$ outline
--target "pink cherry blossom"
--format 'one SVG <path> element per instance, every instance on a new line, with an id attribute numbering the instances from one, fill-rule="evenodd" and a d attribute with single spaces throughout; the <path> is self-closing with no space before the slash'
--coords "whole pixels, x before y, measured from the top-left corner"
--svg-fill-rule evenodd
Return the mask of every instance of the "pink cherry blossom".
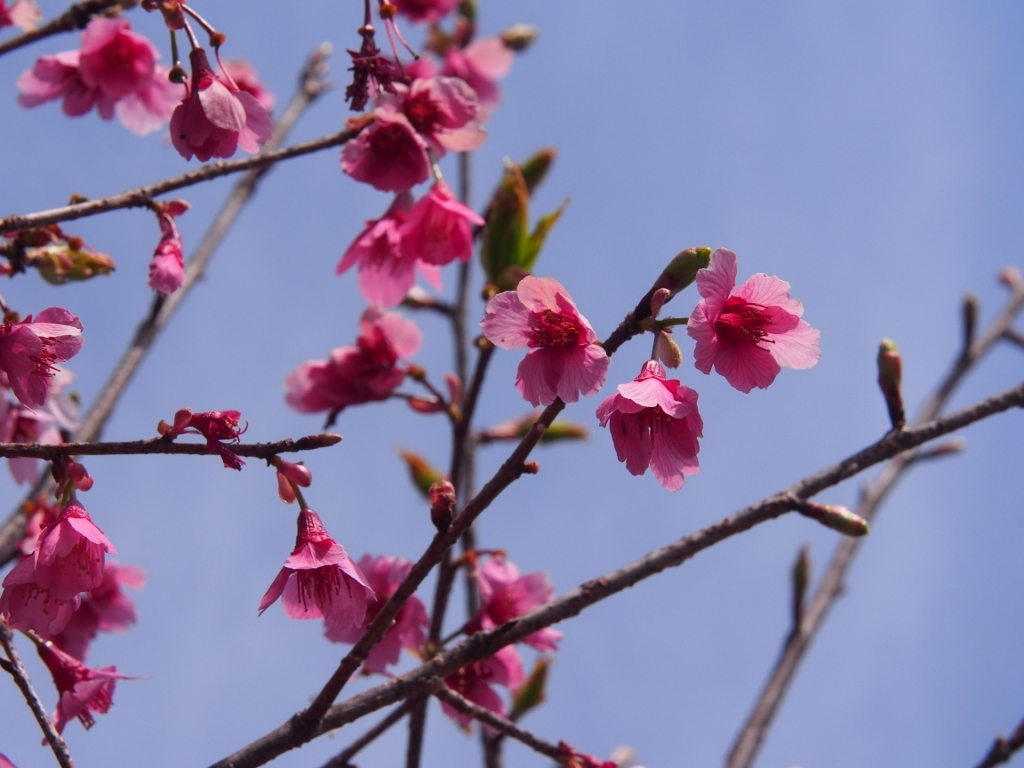
<path id="1" fill-rule="evenodd" d="M 69 359 L 80 351 L 82 344 L 82 325 L 79 319 L 64 308 L 49 308 L 37 314 L 34 322 L 31 316 L 18 323 L 6 322 L 0 325 L 0 369 L 6 374 L 13 393 L 24 404 L 31 407 L 44 406 L 51 379 L 58 370 L 55 364 Z"/>
<path id="2" fill-rule="evenodd" d="M 0 615 L 6 616 L 11 626 L 25 630 L 33 630 L 48 639 L 62 631 L 81 602 L 79 594 L 67 599 L 59 599 L 49 589 L 38 586 L 35 575 L 35 554 L 22 556 L 3 581 L 3 591 L 0 595 Z"/>
<path id="3" fill-rule="evenodd" d="M 485 316 L 481 323 L 485 337 L 497 346 L 507 349 L 530 347 L 530 351 L 519 365 L 516 384 L 523 397 L 533 405 L 550 404 L 557 396 L 567 403 L 577 402 L 581 393 L 589 396 L 601 389 L 607 375 L 608 357 L 587 320 L 578 310 L 566 290 L 555 279 L 529 276 L 523 278 L 516 290 L 497 294 L 488 303 Z"/>
<path id="4" fill-rule="evenodd" d="M 413 128 L 438 159 L 448 151 L 473 151 L 483 143 L 487 135 L 480 124 L 486 120 L 486 113 L 481 111 L 474 91 L 464 80 L 453 77 L 432 77 L 424 79 L 415 79 L 410 86 L 396 85 L 392 94 L 381 94 L 380 109 L 402 113 L 406 117 Z"/>
<path id="5" fill-rule="evenodd" d="M 122 18 L 94 18 L 83 31 L 81 49 L 40 58 L 32 69 L 22 74 L 17 83 L 21 93 L 18 100 L 23 107 L 34 107 L 51 100 L 62 99 L 63 112 L 70 116 L 80 116 L 96 108 L 103 120 L 111 120 L 116 112 L 122 123 L 130 130 L 141 135 L 151 132 L 167 122 L 176 103 L 180 98 L 181 88 L 167 80 L 168 69 L 155 64 L 159 52 L 146 38 L 131 31 L 129 22 Z"/>
<path id="6" fill-rule="evenodd" d="M 5 754 L 0 753 L 0 768 L 17 768 L 11 760 L 4 755 Z"/>
<path id="7" fill-rule="evenodd" d="M 9 7 L 4 0 L 0 0 L 0 27 L 15 25 L 25 31 L 32 31 L 42 19 L 42 11 L 33 0 L 16 0 Z"/>
<path id="8" fill-rule="evenodd" d="M 502 685 L 510 689 L 518 688 L 524 681 L 522 662 L 514 646 L 510 645 L 502 648 L 489 658 L 469 665 L 446 677 L 444 681 L 446 686 L 476 704 L 502 717 L 506 716 L 506 708 L 503 700 L 491 686 Z M 456 710 L 442 700 L 442 708 L 446 714 L 464 726 L 468 726 L 471 720 L 470 716 Z"/>
<path id="9" fill-rule="evenodd" d="M 35 551 L 35 583 L 48 590 L 58 599 L 67 600 L 82 592 L 98 587 L 103 583 L 105 553 L 116 553 L 114 546 L 94 523 L 86 510 L 76 501 L 71 501 L 63 509 L 59 518 L 42 530 Z"/>
<path id="10" fill-rule="evenodd" d="M 176 200 L 165 204 L 157 204 L 157 216 L 162 238 L 156 248 L 149 266 L 149 274 L 148 285 L 163 296 L 171 294 L 183 285 L 185 275 L 182 238 L 176 226 L 175 217 L 183 214 L 189 207 L 185 201 Z"/>
<path id="11" fill-rule="evenodd" d="M 145 572 L 136 566 L 121 566 L 108 561 L 104 565 L 103 583 L 82 595 L 81 605 L 72 615 L 64 629 L 58 634 L 50 638 L 57 647 L 81 661 L 85 660 L 89 644 L 99 632 L 125 631 L 137 621 L 134 602 L 121 588 L 128 587 L 137 590 L 145 585 Z"/>
<path id="12" fill-rule="evenodd" d="M 368 607 L 374 603 L 376 598 L 365 577 L 349 557 L 341 545 L 328 534 L 316 512 L 303 508 L 299 515 L 295 548 L 262 599 L 259 608 L 260 615 L 281 596 L 285 614 L 294 619 L 325 619 L 328 625 L 340 631 L 350 628 L 358 628 L 364 625 Z"/>
<path id="13" fill-rule="evenodd" d="M 394 622 L 371 652 L 364 663 L 364 668 L 369 671 L 385 673 L 387 665 L 398 664 L 402 648 L 413 650 L 421 648 L 426 640 L 426 630 L 429 625 L 429 618 L 422 602 L 413 595 L 399 611 Z M 382 556 L 375 558 L 365 554 L 358 562 L 359 569 L 364 574 L 371 589 L 376 593 L 378 601 L 367 609 L 366 624 L 372 622 L 386 602 L 408 575 L 412 567 L 412 562 L 398 557 Z M 329 623 L 325 627 L 326 638 L 336 642 L 355 643 L 362 637 L 362 627 L 351 627 L 343 629 Z"/>
<path id="14" fill-rule="evenodd" d="M 20 403 L 12 403 L 0 397 L 0 442 L 54 444 L 63 442 L 61 430 L 73 432 L 78 428 L 78 403 L 63 390 L 76 378 L 72 372 L 58 368 L 49 382 L 46 399 L 42 407 L 30 408 Z M 39 476 L 38 458 L 8 458 L 8 465 L 16 483 L 35 483 Z"/>
<path id="15" fill-rule="evenodd" d="M 497 105 L 500 100 L 500 90 L 494 81 L 502 78 L 507 75 L 514 61 L 514 54 L 499 37 L 476 39 L 463 50 L 453 46 L 445 52 L 443 74 L 463 79 L 473 90 L 480 104 L 489 108 Z"/>
<path id="16" fill-rule="evenodd" d="M 754 387 L 765 388 L 773 382 L 782 367 L 805 369 L 814 366 L 821 356 L 818 344 L 821 334 L 802 319 L 803 305 L 789 296 L 790 283 L 761 273 L 753 275 L 740 288 L 735 288 L 737 269 L 735 252 L 720 248 L 712 254 L 710 265 L 696 274 L 697 291 L 704 297 L 691 314 L 686 331 L 696 342 L 694 356 L 696 368 L 707 375 L 713 366 L 735 388 L 747 394 Z"/>
<path id="17" fill-rule="evenodd" d="M 228 445 L 221 441 L 227 440 L 237 442 L 241 434 L 245 432 L 248 426 L 240 427 L 241 412 L 233 410 L 192 413 L 191 409 L 185 408 L 176 412 L 172 426 L 163 421 L 158 424 L 158 430 L 165 438 L 174 439 L 183 434 L 199 434 L 207 440 L 207 453 L 219 453 L 225 467 L 240 470 L 245 463 Z"/>
<path id="18" fill-rule="evenodd" d="M 57 732 L 61 734 L 67 723 L 76 717 L 87 730 L 95 724 L 92 713 L 106 713 L 112 705 L 113 693 L 117 679 L 132 679 L 126 675 L 118 673 L 115 666 L 98 669 L 88 668 L 78 660 L 47 641 L 37 641 L 37 649 L 40 657 L 49 669 L 60 698 L 53 719 Z"/>
<path id="19" fill-rule="evenodd" d="M 655 478 L 666 488 L 674 492 L 683 486 L 685 477 L 699 472 L 697 453 L 699 449 L 697 439 L 702 436 L 703 424 L 697 409 L 697 392 L 680 384 L 679 380 L 666 380 L 664 368 L 656 361 L 649 359 L 633 382 L 618 385 L 618 392 L 601 403 L 596 412 L 601 426 L 609 425 L 618 458 L 633 475 L 643 475 L 649 466 Z"/>
<path id="20" fill-rule="evenodd" d="M 412 22 L 421 22 L 434 23 L 439 21 L 453 10 L 459 0 L 395 0 L 394 4 L 400 14 L 407 16 Z"/>
<path id="21" fill-rule="evenodd" d="M 398 361 L 417 353 L 423 337 L 414 322 L 405 319 L 396 313 L 386 313 L 379 309 L 371 307 L 364 312 L 360 322 L 361 333 L 354 347 L 344 347 L 333 350 L 328 360 L 307 362 L 290 373 L 285 382 L 286 402 L 298 411 L 310 413 L 327 411 L 335 415 L 347 406 L 387 399 L 405 378 L 407 368 Z"/>
<path id="22" fill-rule="evenodd" d="M 385 109 L 374 110 L 374 121 L 359 133 L 356 138 L 346 143 L 341 153 L 341 163 L 343 171 L 357 181 L 365 182 L 382 191 L 403 192 L 424 181 L 430 176 L 430 163 L 427 153 L 427 143 L 417 133 L 404 114 Z"/>
<path id="23" fill-rule="evenodd" d="M 402 192 L 396 196 L 392 204 L 381 219 L 366 222 L 366 226 L 349 247 L 338 264 L 336 271 L 339 275 L 358 263 L 358 282 L 361 294 L 369 302 L 386 308 L 394 306 L 402 301 L 415 284 L 415 269 L 419 269 L 424 276 L 437 290 L 441 290 L 440 271 L 436 265 L 428 264 L 408 255 L 408 250 L 403 244 L 403 226 L 408 218 L 408 213 L 412 206 L 412 195 L 408 192 Z"/>
<path id="24" fill-rule="evenodd" d="M 175 109 L 171 117 L 171 142 L 186 161 L 194 156 L 204 163 L 212 157 L 228 158 L 239 148 L 253 154 L 271 137 L 272 123 L 266 109 L 249 93 L 239 90 L 232 81 L 219 78 L 211 68 L 205 50 L 195 47 L 190 54 L 192 70 L 191 83 L 186 89 L 185 98 Z"/>
<path id="25" fill-rule="evenodd" d="M 521 576 L 517 567 L 502 557 L 493 557 L 478 568 L 477 576 L 482 610 L 464 627 L 467 633 L 490 629 L 526 613 L 553 599 L 554 591 L 547 574 L 538 572 Z M 561 632 L 548 627 L 540 630 L 524 638 L 523 642 L 541 651 L 555 651 L 562 636 Z"/>
<path id="26" fill-rule="evenodd" d="M 484 220 L 472 210 L 457 200 L 445 182 L 437 181 L 430 191 L 414 205 L 402 230 L 402 245 L 408 255 L 428 264 L 444 265 L 456 260 L 467 262 L 473 254 L 473 226 L 483 226 Z"/>

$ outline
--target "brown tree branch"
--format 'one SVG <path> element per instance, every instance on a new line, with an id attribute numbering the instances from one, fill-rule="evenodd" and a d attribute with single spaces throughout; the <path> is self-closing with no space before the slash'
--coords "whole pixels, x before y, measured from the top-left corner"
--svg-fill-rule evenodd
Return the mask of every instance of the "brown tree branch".
<path id="1" fill-rule="evenodd" d="M 121 396 L 153 345 L 192 289 L 202 277 L 216 249 L 255 191 L 259 181 L 272 166 L 265 165 L 249 171 L 236 185 L 186 266 L 184 283 L 180 289 L 167 297 L 155 296 L 150 312 L 140 323 L 138 329 L 99 395 L 83 418 L 75 437 L 80 441 L 89 442 L 97 440 Z M 265 152 L 279 146 L 309 105 L 327 90 L 326 63 L 331 46 L 324 44 L 316 48 L 307 59 L 300 74 L 298 89 L 275 126 L 273 135 L 264 148 Z M 17 545 L 23 537 L 26 518 L 23 506 L 19 505 L 0 526 L 0 567 L 18 555 Z M 26 497 L 33 498 L 50 487 L 48 478 L 44 475 Z"/>
<path id="2" fill-rule="evenodd" d="M 834 603 L 842 593 L 847 573 L 862 539 L 844 538 L 840 543 L 798 625 L 787 637 L 779 657 L 751 712 L 731 748 L 726 762 L 727 768 L 749 768 L 753 763 L 775 715 L 803 657 Z M 1011 295 L 987 328 L 959 356 L 932 396 L 927 399 L 914 423 L 920 425 L 935 418 L 957 385 L 968 372 L 1010 328 L 1014 318 L 1024 307 L 1024 283 L 1011 284 Z M 920 454 L 906 453 L 895 457 L 863 492 L 856 514 L 869 522 L 874 518 L 880 505 L 907 469 L 915 463 Z"/>
<path id="3" fill-rule="evenodd" d="M 42 730 L 46 740 L 62 768 L 74 768 L 74 764 L 67 746 L 55 727 L 43 704 L 31 682 L 14 645 L 11 631 L 6 619 L 0 617 L 0 641 L 10 662 L 5 668 L 10 672 Z"/>
<path id="4" fill-rule="evenodd" d="M 356 768 L 351 764 L 350 760 L 363 749 L 378 738 L 409 713 L 411 709 L 418 704 L 421 699 L 426 699 L 425 695 L 418 698 L 415 697 L 397 707 L 379 722 L 372 727 L 362 736 L 321 767 L 324 768 Z"/>
<path id="5" fill-rule="evenodd" d="M 148 454 L 207 455 L 212 453 L 205 443 L 181 443 L 169 441 L 164 438 L 153 438 L 148 440 L 108 442 L 73 442 L 53 445 L 33 443 L 0 443 L 0 457 L 11 458 L 36 458 L 50 461 L 68 456 L 150 455 Z M 235 454 L 245 457 L 268 459 L 281 453 L 299 452 L 319 449 L 335 445 L 342 440 L 342 436 L 328 433 L 264 443 L 248 444 L 223 443 Z"/>
<path id="6" fill-rule="evenodd" d="M 531 732 L 520 727 L 514 723 L 472 702 L 446 686 L 437 679 L 432 689 L 433 695 L 453 708 L 467 715 L 504 735 L 517 740 L 537 752 L 553 759 L 560 763 L 564 761 L 565 754 L 557 745 L 543 740 Z"/>
<path id="7" fill-rule="evenodd" d="M 1024 382 L 943 418 L 903 432 L 891 434 L 854 455 L 821 472 L 701 530 L 654 551 L 628 565 L 590 581 L 528 613 L 491 630 L 475 633 L 455 648 L 441 653 L 415 670 L 329 708 L 323 717 L 311 722 L 305 712 L 296 714 L 285 724 L 215 764 L 212 768 L 254 768 L 324 733 L 353 722 L 374 711 L 428 690 L 436 678 L 442 678 L 470 663 L 490 657 L 501 648 L 553 624 L 576 615 L 588 607 L 670 567 L 677 567 L 698 553 L 726 539 L 787 512 L 792 505 L 792 497 L 807 498 L 893 456 L 1010 408 L 1024 407 Z M 480 492 L 488 504 L 511 480 L 504 482 L 504 475 L 517 457 L 520 463 L 539 436 L 536 426 L 498 473 Z M 343 684 L 362 659 L 349 669 L 351 662 L 347 656 L 336 674 Z M 549 423 L 562 407 L 559 400 L 544 411 L 538 423 Z M 474 509 L 475 498 L 457 521 Z M 439 533 L 431 547 L 443 538 Z M 371 634 L 369 629 L 360 644 Z"/>
<path id="8" fill-rule="evenodd" d="M 69 7 L 65 12 L 39 27 L 0 43 L 0 56 L 51 36 L 84 28 L 93 17 L 100 15 L 112 15 L 120 12 L 122 4 L 121 0 L 86 0 Z"/>
<path id="9" fill-rule="evenodd" d="M 1024 720 L 1023 719 L 1009 739 L 999 734 L 985 757 L 975 768 L 990 768 L 1010 761 L 1014 753 L 1024 748 Z"/>

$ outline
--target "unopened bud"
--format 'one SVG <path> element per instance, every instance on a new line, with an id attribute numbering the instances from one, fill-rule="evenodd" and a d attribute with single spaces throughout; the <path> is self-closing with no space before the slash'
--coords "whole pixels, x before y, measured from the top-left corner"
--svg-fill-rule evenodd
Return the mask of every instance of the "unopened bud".
<path id="1" fill-rule="evenodd" d="M 510 49 L 517 52 L 522 52 L 532 44 L 536 39 L 538 35 L 538 31 L 536 27 L 524 24 L 516 24 L 504 30 L 499 36 L 505 46 Z"/>
<path id="2" fill-rule="evenodd" d="M 901 389 L 902 369 L 902 359 L 897 346 L 891 339 L 883 339 L 880 344 L 877 360 L 878 372 L 878 383 L 884 397 L 893 429 L 900 429 L 906 424 L 906 418 Z"/>
<path id="3" fill-rule="evenodd" d="M 1008 265 L 1000 270 L 998 277 L 1003 284 L 1012 289 L 1018 287 L 1024 282 L 1024 278 L 1018 268 L 1012 265 Z"/>
<path id="4" fill-rule="evenodd" d="M 680 348 L 672 336 L 671 329 L 660 329 L 657 333 L 655 344 L 655 355 L 666 367 L 674 369 L 680 367 L 682 360 L 682 353 Z"/>
<path id="5" fill-rule="evenodd" d="M 554 147 L 549 147 L 540 150 L 518 166 L 527 190 L 531 194 L 545 178 L 555 159 L 557 151 Z"/>
<path id="6" fill-rule="evenodd" d="M 539 473 L 540 468 L 538 462 L 533 461 L 523 462 L 522 469 L 523 474 L 535 474 Z"/>
<path id="7" fill-rule="evenodd" d="M 428 494 L 431 520 L 438 532 L 443 533 L 448 530 L 454 517 L 457 500 L 454 486 L 447 480 L 442 479 L 435 482 L 429 487 Z"/>
<path id="8" fill-rule="evenodd" d="M 655 293 L 662 289 L 666 289 L 668 294 L 662 303 L 666 302 L 686 287 L 693 283 L 699 270 L 707 267 L 710 263 L 711 253 L 710 247 L 696 247 L 684 250 L 675 256 L 665 268 L 639 306 L 640 312 L 635 319 L 641 320 L 649 316 L 652 302 Z"/>
<path id="9" fill-rule="evenodd" d="M 979 300 L 976 294 L 972 293 L 968 293 L 964 298 L 962 306 L 963 338 L 963 348 L 965 355 L 970 348 L 974 340 L 975 335 L 979 305 Z"/>
<path id="10" fill-rule="evenodd" d="M 651 299 L 651 318 L 656 319 L 660 313 L 661 309 L 665 302 L 671 298 L 671 293 L 668 288 L 660 288 L 655 290 Z"/>
<path id="11" fill-rule="evenodd" d="M 792 610 L 794 631 L 798 627 L 802 619 L 806 592 L 809 582 L 811 565 L 809 555 L 809 546 L 805 543 L 800 549 L 791 571 L 792 593 Z"/>
<path id="12" fill-rule="evenodd" d="M 58 285 L 73 281 L 84 281 L 96 276 L 110 274 L 115 268 L 115 261 L 107 255 L 86 248 L 74 248 L 69 245 L 52 245 L 31 250 L 26 254 L 26 264 L 35 268 L 43 279 L 52 284 Z"/>
<path id="13" fill-rule="evenodd" d="M 277 457 L 274 463 L 278 485 L 279 496 L 285 503 L 292 503 L 296 501 L 293 485 L 303 487 L 309 487 L 312 479 L 311 471 L 301 463 L 292 463 Z"/>
<path id="14" fill-rule="evenodd" d="M 823 505 L 810 502 L 802 501 L 795 508 L 800 514 L 815 520 L 830 528 L 848 536 L 859 537 L 869 534 L 868 522 L 842 505 Z"/>
<path id="15" fill-rule="evenodd" d="M 399 454 L 405 462 L 410 474 L 413 483 L 424 497 L 428 496 L 431 486 L 442 478 L 441 474 L 421 456 L 411 451 L 399 450 Z"/>
<path id="16" fill-rule="evenodd" d="M 537 661 L 531 673 L 522 686 L 515 690 L 513 694 L 510 718 L 514 723 L 529 711 L 539 706 L 546 699 L 546 686 L 550 661 L 547 657 L 541 657 Z"/>

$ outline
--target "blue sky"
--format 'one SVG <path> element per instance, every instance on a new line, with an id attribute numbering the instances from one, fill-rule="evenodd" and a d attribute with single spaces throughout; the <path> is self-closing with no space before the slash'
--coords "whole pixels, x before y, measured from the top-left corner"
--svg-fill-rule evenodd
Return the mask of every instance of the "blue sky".
<path id="1" fill-rule="evenodd" d="M 608 334 L 678 250 L 697 244 L 736 250 L 741 278 L 759 271 L 786 279 L 822 338 L 822 362 L 807 372 L 784 371 L 769 390 L 744 395 L 692 368 L 692 346 L 683 340 L 682 382 L 698 390 L 705 426 L 700 473 L 676 494 L 626 472 L 593 415 L 599 399 L 636 374 L 650 346 L 641 338 L 616 355 L 603 393 L 567 409 L 565 417 L 593 428 L 587 444 L 538 449 L 541 474 L 520 480 L 481 518 L 481 543 L 505 549 L 523 571 L 547 570 L 560 593 L 729 514 L 869 444 L 888 427 L 873 368 L 878 341 L 892 336 L 903 350 L 905 391 L 911 411 L 949 366 L 959 345 L 959 302 L 967 289 L 978 294 L 986 321 L 1006 295 L 994 278 L 1001 266 L 1021 263 L 1023 11 L 1016 3 L 888 2 L 480 2 L 481 34 L 523 21 L 540 28 L 537 44 L 517 61 L 473 167 L 473 203 L 481 208 L 506 158 L 521 159 L 542 146 L 558 146 L 559 159 L 535 201 L 539 212 L 572 198 L 535 271 L 562 281 L 602 338 Z M 759 760 L 759 766 L 972 765 L 1024 715 L 1019 547 L 1023 537 L 1019 412 L 969 428 L 965 455 L 916 469 L 895 491 L 852 570 L 847 590 L 799 673 Z M 69 744 L 81 765 L 207 765 L 278 725 L 316 693 L 345 649 L 325 642 L 316 623 L 289 621 L 276 606 L 257 620 L 256 605 L 294 543 L 294 512 L 277 501 L 273 474 L 252 460 L 241 473 L 226 472 L 214 457 L 134 458 L 87 461 L 97 484 L 81 500 L 120 550 L 119 561 L 144 566 L 150 583 L 137 597 L 141 623 L 128 634 L 99 639 L 89 660 L 149 679 L 119 684 L 114 707 L 89 734 L 69 726 Z M 807 541 L 818 576 L 839 536 L 795 516 L 758 527 L 559 626 L 566 636 L 552 669 L 548 702 L 523 723 L 543 737 L 598 754 L 629 743 L 647 768 L 720 764 L 788 630 L 788 571 L 799 546 Z M 110 439 L 141 439 L 178 408 L 242 410 L 253 442 L 318 432 L 322 421 L 285 407 L 280 383 L 294 366 L 352 342 L 363 304 L 352 276 L 334 277 L 335 262 L 366 220 L 381 215 L 390 199 L 343 176 L 334 150 L 275 169 L 131 387 L 105 434 Z M 305 458 L 315 477 L 307 498 L 351 555 L 388 553 L 415 559 L 432 534 L 427 511 L 405 478 L 394 449 L 408 447 L 443 465 L 447 460 L 445 425 L 394 402 L 346 410 L 337 424 L 343 444 Z M 3 214 L 57 207 L 73 193 L 103 196 L 191 168 L 158 136 L 140 139 L 93 115 L 70 121 L 53 104 L 29 111 L 15 105 L 14 79 L 39 56 L 77 46 L 71 35 L 0 58 L 0 82 L 9 82 Z M 57 289 L 24 275 L 1 291 L 9 304 L 27 314 L 57 303 L 77 312 L 86 326 L 86 349 L 72 363 L 84 399 L 93 398 L 151 300 L 145 271 L 158 234 L 150 213 L 125 211 L 68 226 L 119 263 L 111 278 Z M 362 3 L 309 0 L 286 8 L 224 0 L 197 8 L 230 36 L 225 55 L 249 58 L 282 102 L 307 51 L 324 40 L 354 48 Z M 32 721 L 11 686 L 3 686 L 0 746 L 20 767 L 49 764 Z M 498 354 L 481 404 L 480 423 L 495 423 L 527 410 L 512 384 L 520 354 Z M 1021 351 L 999 347 L 953 399 L 958 407 L 1020 381 Z M 424 766 L 475 765 L 478 751 L 433 705 Z M 231 182 L 224 180 L 183 192 L 194 208 L 179 222 L 188 247 L 198 241 Z M 347 115 L 340 88 L 315 106 L 293 136 L 299 141 L 337 130 Z M 280 766 L 318 766 L 364 730 L 360 724 L 276 761 Z M 428 340 L 417 360 L 437 378 L 452 365 L 440 322 L 417 316 Z M 359 765 L 400 765 L 404 727 L 366 751 Z M 131 22 L 167 53 L 158 19 L 135 12 Z M 857 480 L 822 494 L 822 502 L 854 504 Z M 510 768 L 548 764 L 510 743 Z M 502 447 L 481 455 L 481 480 L 504 459 Z M 692 289 L 668 307 L 683 316 L 697 303 Z M 344 85 L 343 57 L 335 57 L 334 78 Z M 2 477 L 12 507 L 20 491 Z M 39 671 L 43 699 L 55 700 Z M 63 9 L 43 0 L 47 16 Z"/>

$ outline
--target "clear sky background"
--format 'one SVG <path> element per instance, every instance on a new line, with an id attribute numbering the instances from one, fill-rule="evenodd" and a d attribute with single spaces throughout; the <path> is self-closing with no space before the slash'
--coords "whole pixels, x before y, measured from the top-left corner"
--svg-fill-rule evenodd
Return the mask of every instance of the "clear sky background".
<path id="1" fill-rule="evenodd" d="M 572 197 L 535 270 L 563 282 L 602 338 L 610 332 L 676 252 L 693 244 L 732 248 L 739 256 L 740 279 L 759 271 L 787 280 L 821 335 L 821 363 L 807 372 L 784 371 L 769 390 L 744 395 L 692 368 L 692 345 L 683 336 L 682 382 L 698 390 L 705 425 L 700 473 L 672 495 L 650 477 L 629 476 L 593 415 L 599 401 L 638 372 L 650 342 L 640 338 L 616 355 L 603 393 L 566 409 L 565 417 L 593 428 L 588 443 L 538 449 L 541 473 L 518 481 L 481 519 L 481 545 L 504 548 L 523 571 L 548 571 L 559 594 L 733 512 L 869 444 L 889 426 L 873 363 L 882 336 L 899 341 L 910 411 L 948 369 L 959 348 L 960 298 L 974 290 L 986 322 L 1005 298 L 996 271 L 1022 260 L 1024 10 L 1018 3 L 894 2 L 482 2 L 481 35 L 524 21 L 540 28 L 538 44 L 517 60 L 473 167 L 474 205 L 482 208 L 506 156 L 517 160 L 552 144 L 560 155 L 534 206 L 541 213 Z M 1021 414 L 1012 413 L 969 428 L 965 455 L 916 469 L 891 496 L 852 571 L 849 586 L 798 675 L 757 765 L 774 767 L 971 766 L 1024 715 L 1022 449 Z M 87 734 L 75 722 L 65 734 L 80 766 L 205 766 L 281 724 L 316 693 L 346 649 L 323 641 L 318 623 L 291 621 L 275 606 L 257 620 L 259 600 L 293 546 L 295 511 L 277 501 L 273 473 L 252 460 L 240 474 L 223 469 L 216 457 L 132 457 L 87 460 L 96 485 L 81 500 L 119 549 L 119 562 L 143 565 L 150 582 L 136 597 L 141 622 L 126 635 L 100 637 L 89 660 L 149 679 L 119 683 L 113 709 Z M 809 543 L 817 577 L 840 537 L 808 520 L 790 515 L 732 540 L 565 623 L 545 705 L 523 722 L 541 736 L 602 756 L 629 743 L 647 768 L 720 765 L 789 628 L 788 573 L 800 544 Z M 336 261 L 366 220 L 381 215 L 390 198 L 343 176 L 335 149 L 276 168 L 126 394 L 104 437 L 142 439 L 179 408 L 240 410 L 250 423 L 246 440 L 261 441 L 318 432 L 323 419 L 287 409 L 280 384 L 293 367 L 353 341 L 363 304 L 352 275 L 334 277 Z M 315 477 L 307 498 L 349 553 L 418 556 L 432 534 L 426 507 L 406 479 L 394 449 L 405 446 L 447 465 L 446 426 L 392 402 L 347 409 L 338 421 L 342 445 L 304 457 Z M 72 193 L 101 197 L 189 169 L 161 135 L 140 139 L 94 115 L 71 121 L 53 104 L 29 111 L 16 106 L 14 81 L 38 56 L 78 47 L 72 35 L 0 58 L 0 83 L 8 83 L 1 213 L 23 213 L 62 205 Z M 29 274 L 2 288 L 8 304 L 25 313 L 60 304 L 82 316 L 87 344 L 71 365 L 85 401 L 93 399 L 151 301 L 145 271 L 158 235 L 153 216 L 136 209 L 68 225 L 119 263 L 112 277 L 56 290 Z M 230 37 L 225 55 L 250 59 L 283 104 L 308 50 L 324 41 L 355 48 L 363 3 L 309 0 L 286 4 L 223 0 L 194 6 Z M 0 685 L 0 748 L 21 767 L 53 764 L 15 688 Z M 503 352 L 493 362 L 480 412 L 481 423 L 495 423 L 528 410 L 512 384 L 521 353 Z M 431 705 L 424 766 L 479 765 L 478 747 Z M 1020 351 L 999 347 L 953 399 L 956 408 L 1019 382 L 1024 367 Z M 223 180 L 183 192 L 194 208 L 179 222 L 188 248 L 197 243 L 231 182 Z M 293 135 L 296 141 L 338 130 L 347 115 L 340 88 L 316 105 Z M 370 719 L 277 760 L 279 766 L 318 766 L 364 731 Z M 418 316 L 427 340 L 417 360 L 437 378 L 452 365 L 441 322 Z M 361 766 L 401 765 L 406 733 L 402 725 L 359 758 Z M 132 24 L 168 53 L 159 19 L 134 11 Z M 509 768 L 548 765 L 548 761 L 509 742 Z M 818 500 L 853 505 L 858 481 L 849 481 Z M 480 457 L 480 478 L 497 468 L 507 449 L 491 446 Z M 698 299 L 692 288 L 668 307 L 687 316 Z M 56 698 L 35 659 L 31 661 L 45 702 Z M 332 69 L 339 87 L 347 81 L 343 54 Z M 21 491 L 0 477 L 10 508 Z M 42 0 L 48 17 L 64 7 Z"/>

